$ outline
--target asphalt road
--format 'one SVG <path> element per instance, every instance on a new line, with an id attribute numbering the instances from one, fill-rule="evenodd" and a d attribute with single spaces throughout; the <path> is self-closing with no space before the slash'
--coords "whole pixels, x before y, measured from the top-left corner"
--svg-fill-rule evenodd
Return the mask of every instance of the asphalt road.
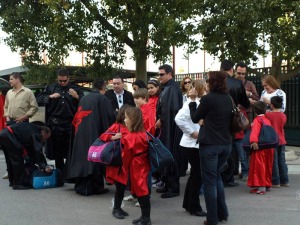
<path id="1" fill-rule="evenodd" d="M 109 186 L 110 192 L 104 195 L 85 197 L 77 195 L 73 190 L 73 184 L 66 184 L 65 187 L 40 190 L 13 190 L 8 185 L 8 181 L 0 178 L 0 225 L 48 225 L 52 224 L 59 225 L 120 225 L 131 224 L 132 220 L 140 217 L 140 209 L 134 206 L 134 202 L 125 202 L 124 210 L 129 213 L 129 217 L 123 220 L 118 220 L 112 217 L 111 212 L 111 206 L 114 190 L 114 186 Z M 273 189 L 265 195 L 254 195 L 249 193 L 249 189 L 244 182 L 239 181 L 240 187 L 226 188 L 226 198 L 230 216 L 227 225 L 300 225 L 300 174 L 290 174 L 290 187 Z M 151 198 L 152 210 L 151 214 L 152 224 L 159 225 L 198 225 L 203 224 L 204 218 L 189 215 L 182 207 L 182 202 L 184 187 L 188 176 L 181 179 L 181 196 L 170 199 L 161 199 L 159 195 L 154 190 Z M 4 175 L 6 167 L 3 154 L 0 150 L 0 175 Z M 201 205 L 205 210 L 205 203 L 202 195 L 201 198 Z"/>

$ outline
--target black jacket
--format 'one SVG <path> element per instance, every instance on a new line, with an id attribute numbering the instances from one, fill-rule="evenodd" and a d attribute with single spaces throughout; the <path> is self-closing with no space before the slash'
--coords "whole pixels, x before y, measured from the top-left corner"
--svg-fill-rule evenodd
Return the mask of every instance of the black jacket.
<path id="1" fill-rule="evenodd" d="M 229 75 L 227 75 L 226 82 L 228 92 L 233 99 L 236 105 L 240 104 L 241 105 L 245 108 L 247 109 L 250 105 L 249 99 L 248 98 L 244 87 L 242 81 L 232 77 Z"/>
<path id="2" fill-rule="evenodd" d="M 105 95 L 111 102 L 112 106 L 115 111 L 118 111 L 119 109 L 118 102 L 115 92 L 114 94 L 114 90 L 110 90 L 106 91 Z M 128 104 L 126 105 L 134 106 L 136 106 L 135 105 L 132 93 L 124 89 L 123 100 L 123 105 Z"/>

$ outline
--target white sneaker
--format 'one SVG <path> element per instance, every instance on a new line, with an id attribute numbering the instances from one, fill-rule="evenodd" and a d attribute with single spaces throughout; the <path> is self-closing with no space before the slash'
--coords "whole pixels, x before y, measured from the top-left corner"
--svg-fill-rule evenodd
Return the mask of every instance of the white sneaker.
<path id="1" fill-rule="evenodd" d="M 135 207 L 140 207 L 140 205 L 138 201 L 135 205 Z"/>
<path id="2" fill-rule="evenodd" d="M 3 175 L 3 179 L 8 179 L 9 177 L 7 172 Z"/>
<path id="3" fill-rule="evenodd" d="M 129 196 L 123 198 L 124 201 L 137 201 L 137 197 L 136 199 L 133 195 L 130 194 Z"/>
<path id="4" fill-rule="evenodd" d="M 152 185 L 153 188 L 160 188 L 164 187 L 164 182 L 160 181 Z"/>

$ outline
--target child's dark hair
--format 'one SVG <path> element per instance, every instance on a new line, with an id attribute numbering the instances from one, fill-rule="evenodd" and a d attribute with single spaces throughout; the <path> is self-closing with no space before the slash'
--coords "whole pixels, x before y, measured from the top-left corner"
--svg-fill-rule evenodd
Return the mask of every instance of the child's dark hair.
<path id="1" fill-rule="evenodd" d="M 132 123 L 131 122 L 131 127 L 128 127 L 128 129 L 132 132 L 137 132 L 144 131 L 144 128 L 142 116 L 142 112 L 139 108 L 135 107 L 128 107 L 125 112 L 126 116 L 130 119 Z"/>
<path id="2" fill-rule="evenodd" d="M 262 102 L 263 101 L 259 101 L 255 103 L 254 103 L 253 108 L 254 112 L 258 115 L 267 113 L 266 112 L 267 107 L 266 103 Z"/>
<path id="3" fill-rule="evenodd" d="M 131 106 L 124 104 L 126 105 L 121 105 L 123 106 L 119 109 L 118 114 L 116 119 L 116 123 L 119 123 L 124 125 L 125 123 L 124 121 L 125 117 L 125 113 L 126 109 L 130 107 Z"/>
<path id="4" fill-rule="evenodd" d="M 138 89 L 133 93 L 133 97 L 135 98 L 139 98 L 141 97 L 142 99 L 146 99 L 147 102 L 149 99 L 149 94 L 147 90 L 147 89 L 144 88 L 140 88 Z"/>
<path id="5" fill-rule="evenodd" d="M 161 91 L 161 89 L 160 84 L 158 80 L 152 80 L 154 79 L 150 80 L 146 83 L 149 84 L 151 84 L 158 88 L 158 90 L 156 94 L 155 95 L 155 96 L 159 96 L 159 95 Z"/>
<path id="6" fill-rule="evenodd" d="M 271 103 L 275 109 L 281 109 L 282 107 L 283 99 L 279 96 L 273 96 L 270 100 Z"/>

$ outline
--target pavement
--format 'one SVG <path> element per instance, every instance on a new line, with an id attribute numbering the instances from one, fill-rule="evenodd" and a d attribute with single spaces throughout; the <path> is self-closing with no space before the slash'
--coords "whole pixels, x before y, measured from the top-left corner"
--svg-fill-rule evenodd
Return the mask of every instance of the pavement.
<path id="1" fill-rule="evenodd" d="M 53 224 L 58 225 L 130 225 L 132 220 L 140 217 L 140 209 L 134 206 L 135 202 L 124 202 L 123 209 L 129 213 L 129 217 L 127 217 L 123 220 L 117 220 L 111 215 L 112 207 L 112 202 L 115 188 L 109 185 L 110 192 L 104 195 L 92 196 L 86 197 L 78 195 L 74 192 L 72 184 L 66 184 L 60 188 L 55 188 L 39 190 L 12 190 L 8 185 L 8 181 L 0 178 L 0 225 L 49 225 Z M 250 189 L 245 182 L 235 179 L 241 184 L 237 187 L 229 188 L 225 188 L 226 200 L 229 212 L 229 218 L 226 225 L 300 225 L 300 147 L 287 146 L 287 162 L 289 170 L 290 187 L 274 188 L 265 195 L 257 195 L 249 193 Z M 182 208 L 182 204 L 185 186 L 188 176 L 186 176 L 180 179 L 181 187 L 181 196 L 169 199 L 162 199 L 159 194 L 152 189 L 151 202 L 152 208 L 151 213 L 152 225 L 202 225 L 205 218 L 201 217 L 191 216 Z M 2 151 L 0 151 L 0 175 L 4 174 L 6 167 L 4 157 Z M 203 209 L 206 210 L 203 194 L 200 198 Z"/>

